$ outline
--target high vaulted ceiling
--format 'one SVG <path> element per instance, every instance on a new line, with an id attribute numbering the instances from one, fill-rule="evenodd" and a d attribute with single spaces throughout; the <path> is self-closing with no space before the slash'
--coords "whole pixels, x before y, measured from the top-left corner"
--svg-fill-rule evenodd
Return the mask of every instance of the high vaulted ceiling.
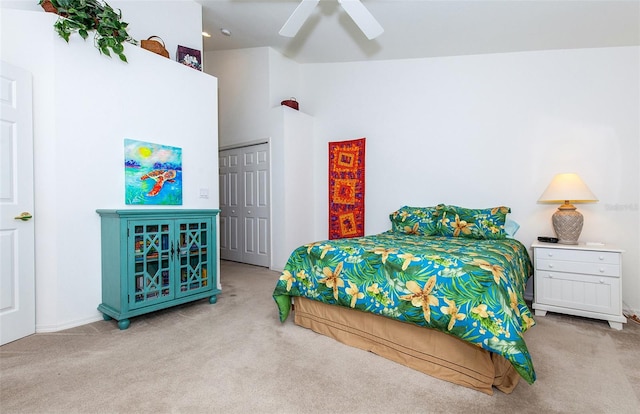
<path id="1" fill-rule="evenodd" d="M 300 2 L 297 0 L 194 0 L 203 5 L 203 29 L 211 34 L 212 38 L 204 38 L 204 50 L 208 51 L 269 46 L 300 63 L 315 63 L 428 57 L 543 50 L 640 45 L 640 1 L 529 0 L 468 1 L 454 0 L 361 0 L 365 6 L 384 28 L 384 34 L 373 40 L 368 40 L 344 11 L 337 0 L 321 0 L 295 38 L 282 37 L 277 33 Z M 224 28 L 233 34 L 228 38 L 219 31 Z"/>

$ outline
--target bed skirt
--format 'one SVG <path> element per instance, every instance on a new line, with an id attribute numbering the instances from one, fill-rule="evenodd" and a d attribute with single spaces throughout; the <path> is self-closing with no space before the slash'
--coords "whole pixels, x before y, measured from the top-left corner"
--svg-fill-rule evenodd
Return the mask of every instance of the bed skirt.
<path id="1" fill-rule="evenodd" d="M 339 306 L 333 306 L 301 297 L 295 297 L 294 319 L 295 323 L 348 345 L 366 350 L 434 377 L 470 388 L 492 395 L 494 386 L 503 393 L 511 393 L 517 384 L 520 376 L 506 359 L 497 355 L 436 330 L 420 327 L 381 316 Z"/>

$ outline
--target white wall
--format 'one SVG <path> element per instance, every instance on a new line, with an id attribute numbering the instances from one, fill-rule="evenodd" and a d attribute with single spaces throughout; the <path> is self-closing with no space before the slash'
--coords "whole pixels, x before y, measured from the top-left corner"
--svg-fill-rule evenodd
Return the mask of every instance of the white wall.
<path id="1" fill-rule="evenodd" d="M 247 49 L 216 52 L 206 52 L 204 59 L 205 71 L 221 80 L 219 86 L 219 129 L 220 147 L 224 148 L 231 145 L 267 139 L 270 126 L 269 110 L 270 106 L 269 67 L 269 48 L 251 48 Z"/>
<path id="2" fill-rule="evenodd" d="M 557 172 L 578 172 L 599 199 L 599 203 L 577 205 L 586 218 L 581 241 L 600 241 L 617 245 L 626 250 L 623 261 L 623 300 L 631 309 L 640 310 L 640 201 L 639 143 L 640 139 L 640 47 L 549 51 L 390 61 L 301 65 L 302 92 L 306 98 L 306 107 L 315 120 L 317 159 L 327 159 L 327 142 L 366 137 L 366 234 L 373 234 L 389 229 L 388 214 L 403 205 L 433 205 L 441 202 L 471 207 L 511 206 L 513 218 L 522 225 L 516 238 L 528 246 L 540 235 L 553 235 L 550 218 L 557 206 L 537 204 L 537 200 Z M 318 238 L 327 238 L 327 190 L 326 165 L 318 162 L 316 179 Z"/>
<path id="3" fill-rule="evenodd" d="M 269 48 L 269 103 L 271 107 L 280 107 L 283 100 L 294 98 L 298 101 L 299 111 L 305 113 L 306 109 L 304 96 L 300 95 L 301 86 L 300 71 L 300 65 L 276 51 Z"/>
<path id="4" fill-rule="evenodd" d="M 34 122 L 36 277 L 36 330 L 40 332 L 58 330 L 101 319 L 96 309 L 101 300 L 100 223 L 97 208 L 142 208 L 124 205 L 124 139 L 128 138 L 181 147 L 183 158 L 183 205 L 174 208 L 218 208 L 217 121 L 217 79 L 134 46 L 126 45 L 128 64 L 100 55 L 91 42 L 85 42 L 75 35 L 68 45 L 54 33 L 51 26 L 56 18 L 53 14 L 2 9 L 1 59 L 32 71 L 34 83 Z M 203 187 L 209 190 L 209 199 L 198 198 Z M 189 23 L 200 28 L 200 21 Z"/>
<path id="5" fill-rule="evenodd" d="M 313 128 L 313 118 L 305 113 L 281 105 L 271 109 L 272 127 L 270 131 L 271 169 L 271 256 L 270 269 L 278 271 L 283 270 L 290 255 L 294 249 L 314 239 L 315 201 L 314 175 Z"/>
<path id="6" fill-rule="evenodd" d="M 250 48 L 246 49 L 207 52 L 203 59 L 206 72 L 220 79 L 219 90 L 219 135 L 221 148 L 268 139 L 272 121 L 270 109 L 280 106 L 281 101 L 295 97 L 299 102 L 300 78 L 300 65 L 269 48 Z M 300 111 L 305 112 L 302 105 Z"/>

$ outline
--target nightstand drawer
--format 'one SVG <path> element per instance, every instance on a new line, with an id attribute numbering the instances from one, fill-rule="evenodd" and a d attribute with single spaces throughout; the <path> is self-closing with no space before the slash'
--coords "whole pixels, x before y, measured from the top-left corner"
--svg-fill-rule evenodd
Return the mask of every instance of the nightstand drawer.
<path id="1" fill-rule="evenodd" d="M 620 254 L 616 252 L 610 252 L 596 251 L 582 250 L 562 249 L 558 248 L 554 249 L 548 248 L 538 248 L 536 251 L 536 257 L 543 259 L 551 259 L 564 261 L 581 262 L 602 263 L 616 265 L 620 265 Z"/>
<path id="2" fill-rule="evenodd" d="M 542 271 L 566 272 L 580 274 L 599 275 L 611 277 L 620 277 L 620 265 L 614 264 L 584 262 L 564 261 L 556 259 L 536 259 L 536 269 Z"/>
<path id="3" fill-rule="evenodd" d="M 536 275 L 536 303 L 551 305 L 560 307 L 606 314 L 619 315 L 621 307 L 620 296 L 620 280 L 616 278 L 544 271 L 538 271 Z"/>

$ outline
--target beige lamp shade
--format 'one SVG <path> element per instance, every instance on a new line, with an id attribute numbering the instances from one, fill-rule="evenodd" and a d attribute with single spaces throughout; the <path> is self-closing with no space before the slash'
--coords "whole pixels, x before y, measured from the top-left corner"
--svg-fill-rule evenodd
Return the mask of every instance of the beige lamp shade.
<path id="1" fill-rule="evenodd" d="M 537 201 L 542 202 L 573 202 L 596 202 L 599 200 L 576 173 L 562 173 L 555 176 L 552 181 Z"/>
<path id="2" fill-rule="evenodd" d="M 553 226 L 559 243 L 566 244 L 578 244 L 578 240 L 583 226 L 583 215 L 570 203 L 575 203 L 598 202 L 597 198 L 576 173 L 564 173 L 556 175 L 541 196 L 538 201 L 542 203 L 563 203 L 553 215 L 552 220 Z"/>

